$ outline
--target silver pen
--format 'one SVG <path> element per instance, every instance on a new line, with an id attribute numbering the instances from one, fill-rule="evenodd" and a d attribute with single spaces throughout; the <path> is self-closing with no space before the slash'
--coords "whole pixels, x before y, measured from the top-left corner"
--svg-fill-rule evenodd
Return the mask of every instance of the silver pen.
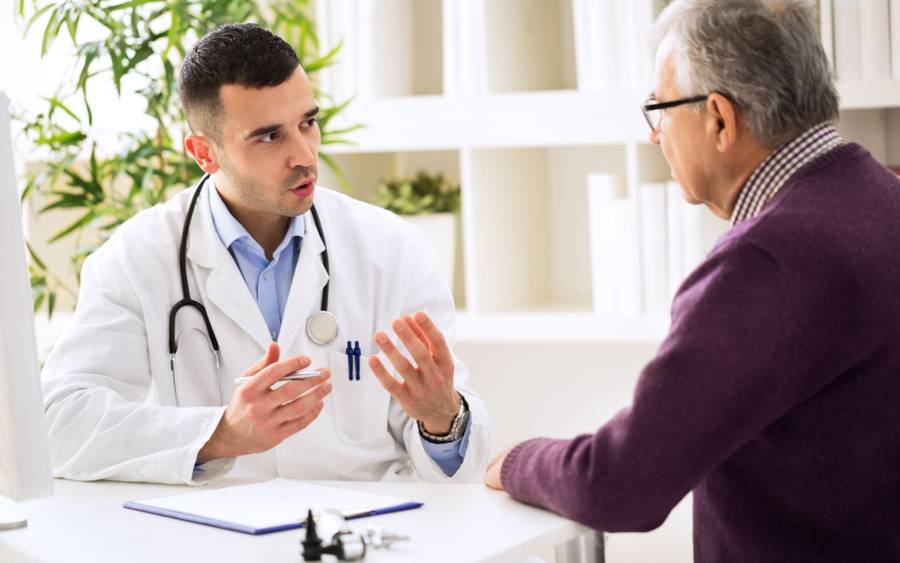
<path id="1" fill-rule="evenodd" d="M 294 381 L 308 379 L 321 375 L 320 369 L 303 369 L 280 378 L 278 382 Z M 235 384 L 238 385 L 246 383 L 257 377 L 255 376 L 243 376 L 235 378 Z"/>

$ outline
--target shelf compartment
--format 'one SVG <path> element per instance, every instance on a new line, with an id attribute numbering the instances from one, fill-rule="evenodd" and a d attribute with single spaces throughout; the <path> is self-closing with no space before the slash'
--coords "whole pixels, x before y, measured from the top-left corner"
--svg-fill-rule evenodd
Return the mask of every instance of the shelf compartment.
<path id="1" fill-rule="evenodd" d="M 587 312 L 592 311 L 591 274 L 587 204 L 587 178 L 592 173 L 612 174 L 617 178 L 621 195 L 626 193 L 626 150 L 622 145 L 579 147 L 481 149 L 463 153 L 463 174 L 467 189 L 463 193 L 466 222 L 466 252 L 469 257 L 467 287 L 470 310 L 476 314 L 551 308 Z"/>
<path id="2" fill-rule="evenodd" d="M 335 154 L 331 155 L 338 165 L 346 181 L 347 186 L 342 186 L 341 180 L 322 162 L 319 167 L 319 185 L 343 190 L 353 197 L 374 204 L 377 186 L 382 179 L 414 176 L 420 169 L 432 173 L 442 173 L 447 180 L 455 185 L 460 185 L 460 151 L 403 151 L 401 152 L 382 152 Z M 465 307 L 465 265 L 462 253 L 463 246 L 461 221 L 457 221 L 453 279 L 451 285 L 455 302 L 457 307 Z"/>
<path id="3" fill-rule="evenodd" d="M 439 95 L 443 93 L 443 37 L 442 0 L 363 0 L 363 30 L 360 57 L 361 96 L 384 97 L 427 95 Z"/>
<path id="4" fill-rule="evenodd" d="M 355 96 L 359 99 L 431 95 L 443 95 L 443 43 L 444 29 L 442 0 L 319 0 L 316 6 L 320 38 L 326 50 L 343 41 L 344 45 L 337 64 L 322 72 L 322 90 L 340 101 Z"/>
<path id="5" fill-rule="evenodd" d="M 493 93 L 523 91 L 559 90 L 573 90 L 577 88 L 573 23 L 572 0 L 490 0 L 484 2 L 484 49 L 487 91 Z"/>

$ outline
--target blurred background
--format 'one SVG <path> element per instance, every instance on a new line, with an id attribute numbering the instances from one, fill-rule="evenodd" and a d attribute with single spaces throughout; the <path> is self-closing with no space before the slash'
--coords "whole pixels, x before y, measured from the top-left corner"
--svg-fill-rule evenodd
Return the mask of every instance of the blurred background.
<path id="1" fill-rule="evenodd" d="M 175 93 L 177 72 L 184 53 L 204 31 L 227 21 L 257 21 L 280 33 L 296 47 L 315 84 L 323 110 L 324 139 L 319 183 L 397 212 L 418 225 L 432 241 L 459 310 L 455 347 L 492 412 L 497 452 L 533 435 L 564 437 L 594 430 L 628 402 L 636 379 L 667 333 L 669 302 L 681 282 L 728 226 L 702 209 L 685 205 L 657 146 L 651 145 L 639 107 L 652 89 L 653 59 L 646 32 L 668 2 L 657 0 L 303 0 L 268 2 L 245 0 L 78 0 L 5 0 L 0 17 L 0 86 L 12 99 L 13 130 L 26 214 L 40 353 L 45 358 L 70 315 L 77 296 L 79 265 L 124 219 L 192 184 L 201 174 L 181 148 L 185 126 Z M 900 166 L 900 3 L 896 0 L 823 0 L 818 3 L 822 44 L 835 66 L 841 97 L 841 134 L 861 143 L 886 165 Z M 613 534 L 606 550 L 610 561 L 692 561 L 689 497 L 651 534 Z"/>

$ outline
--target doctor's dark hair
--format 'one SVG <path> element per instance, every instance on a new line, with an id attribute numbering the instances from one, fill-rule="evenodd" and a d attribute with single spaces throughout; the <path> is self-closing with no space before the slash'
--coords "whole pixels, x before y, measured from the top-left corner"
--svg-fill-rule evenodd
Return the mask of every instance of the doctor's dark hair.
<path id="1" fill-rule="evenodd" d="M 180 71 L 179 92 L 191 130 L 196 133 L 202 132 L 219 142 L 222 105 L 219 93 L 223 85 L 238 85 L 251 88 L 260 88 L 276 86 L 288 80 L 301 63 L 293 47 L 280 37 L 256 24 L 246 23 L 241 24 L 227 24 L 217 27 L 199 40 L 186 56 Z"/>

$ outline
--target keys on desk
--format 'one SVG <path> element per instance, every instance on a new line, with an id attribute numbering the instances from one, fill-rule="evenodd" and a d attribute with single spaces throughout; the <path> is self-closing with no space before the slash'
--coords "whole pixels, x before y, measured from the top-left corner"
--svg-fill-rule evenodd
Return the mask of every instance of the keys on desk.
<path id="1" fill-rule="evenodd" d="M 400 534 L 382 530 L 381 526 L 371 526 L 367 528 L 364 541 L 369 546 L 373 548 L 380 548 L 389 549 L 394 543 L 402 541 L 408 541 L 412 538 L 406 534 Z"/>

